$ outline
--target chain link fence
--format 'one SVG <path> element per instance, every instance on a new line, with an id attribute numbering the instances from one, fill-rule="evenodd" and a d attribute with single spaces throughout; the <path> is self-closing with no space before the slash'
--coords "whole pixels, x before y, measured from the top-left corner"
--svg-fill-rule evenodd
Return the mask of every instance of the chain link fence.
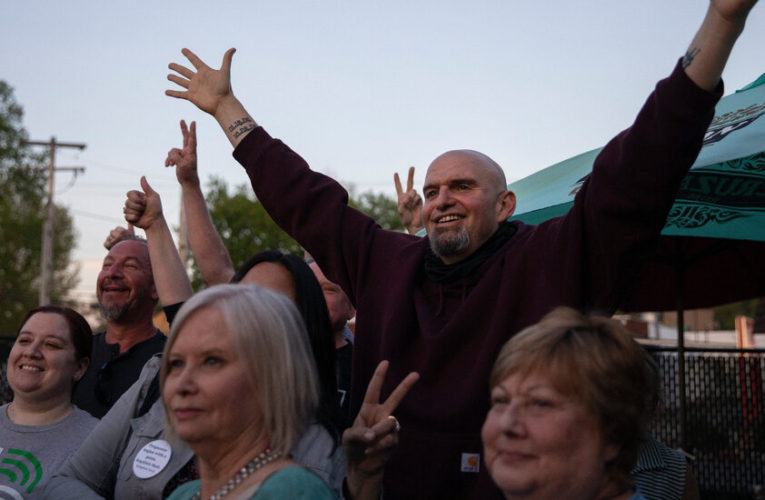
<path id="1" fill-rule="evenodd" d="M 658 362 L 662 385 L 662 405 L 653 424 L 652 431 L 657 439 L 672 447 L 681 448 L 691 456 L 691 467 L 699 483 L 703 499 L 764 499 L 765 475 L 765 405 L 763 399 L 763 376 L 765 372 L 765 350 L 709 349 L 686 349 L 685 361 L 686 377 L 686 403 L 685 430 L 681 431 L 678 361 L 677 352 L 673 349 L 646 346 Z"/>

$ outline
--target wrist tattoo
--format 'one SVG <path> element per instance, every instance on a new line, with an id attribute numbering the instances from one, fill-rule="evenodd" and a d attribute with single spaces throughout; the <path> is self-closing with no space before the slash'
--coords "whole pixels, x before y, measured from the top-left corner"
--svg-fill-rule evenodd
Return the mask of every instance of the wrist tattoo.
<path id="1" fill-rule="evenodd" d="M 241 127 L 237 130 L 233 132 L 233 136 L 235 139 L 250 131 L 255 129 L 256 127 L 254 123 L 246 125 L 245 125 Z"/>
<path id="2" fill-rule="evenodd" d="M 700 52 L 700 49 L 696 47 L 690 47 L 682 59 L 682 68 L 684 69 L 688 68 L 691 64 L 696 55 Z"/>
<path id="3" fill-rule="evenodd" d="M 243 126 L 247 124 L 254 124 L 253 120 L 250 117 L 246 116 L 242 118 L 237 120 L 232 124 L 228 126 L 228 128 L 229 132 L 233 132 L 238 128 Z"/>

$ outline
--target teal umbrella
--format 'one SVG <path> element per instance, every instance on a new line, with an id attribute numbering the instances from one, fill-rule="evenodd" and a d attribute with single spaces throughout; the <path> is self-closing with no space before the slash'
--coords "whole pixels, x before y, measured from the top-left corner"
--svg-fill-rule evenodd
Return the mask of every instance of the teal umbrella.
<path id="1" fill-rule="evenodd" d="M 765 73 L 757 81 L 731 95 L 722 98 L 716 108 L 715 116 L 705 136 L 704 146 L 681 187 L 662 234 L 676 236 L 710 237 L 765 241 Z M 536 224 L 567 212 L 581 184 L 591 172 L 594 160 L 601 148 L 565 160 L 511 184 L 507 187 L 516 193 L 518 204 L 514 218 L 529 224 Z"/>
<path id="2" fill-rule="evenodd" d="M 661 248 L 645 268 L 632 296 L 625 300 L 621 308 L 626 311 L 652 311 L 678 309 L 678 299 L 684 307 L 702 307 L 765 295 L 765 167 L 765 73 L 758 80 L 733 94 L 722 98 L 718 104 L 699 156 L 684 180 L 662 230 Z M 517 219 L 531 225 L 567 213 L 582 183 L 589 175 L 599 148 L 558 163 L 509 185 L 508 189 L 515 192 L 518 202 L 516 211 L 511 220 Z"/>

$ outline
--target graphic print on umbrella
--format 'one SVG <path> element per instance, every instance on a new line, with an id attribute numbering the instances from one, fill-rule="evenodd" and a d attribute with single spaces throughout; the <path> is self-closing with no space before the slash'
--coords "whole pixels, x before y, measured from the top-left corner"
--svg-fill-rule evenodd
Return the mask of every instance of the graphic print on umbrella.
<path id="1" fill-rule="evenodd" d="M 765 74 L 756 82 L 720 100 L 704 141 L 704 145 L 694 165 L 683 180 L 662 232 L 661 248 L 641 273 L 635 293 L 620 306 L 623 311 L 655 311 L 676 309 L 679 291 L 683 289 L 682 300 L 686 307 L 703 307 L 765 295 L 765 258 L 765 194 Z M 513 218 L 533 225 L 564 214 L 572 205 L 577 191 L 592 170 L 593 162 L 601 149 L 596 149 L 563 161 L 509 185 L 508 189 L 516 193 L 519 205 Z"/>
<path id="2" fill-rule="evenodd" d="M 716 114 L 705 136 L 703 148 L 695 165 L 683 181 L 663 234 L 683 236 L 704 236 L 765 241 L 765 117 L 765 74 L 757 81 L 734 94 L 722 99 L 716 109 Z"/>

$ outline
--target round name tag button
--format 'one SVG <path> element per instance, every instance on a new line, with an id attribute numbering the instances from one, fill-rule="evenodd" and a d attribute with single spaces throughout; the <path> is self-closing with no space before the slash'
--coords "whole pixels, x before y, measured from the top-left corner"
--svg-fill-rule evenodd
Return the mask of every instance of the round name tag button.
<path id="1" fill-rule="evenodd" d="M 165 468 L 169 462 L 172 454 L 172 449 L 168 441 L 161 440 L 155 440 L 147 444 L 139 451 L 134 460 L 133 469 L 135 476 L 141 479 L 147 479 L 155 476 Z"/>

